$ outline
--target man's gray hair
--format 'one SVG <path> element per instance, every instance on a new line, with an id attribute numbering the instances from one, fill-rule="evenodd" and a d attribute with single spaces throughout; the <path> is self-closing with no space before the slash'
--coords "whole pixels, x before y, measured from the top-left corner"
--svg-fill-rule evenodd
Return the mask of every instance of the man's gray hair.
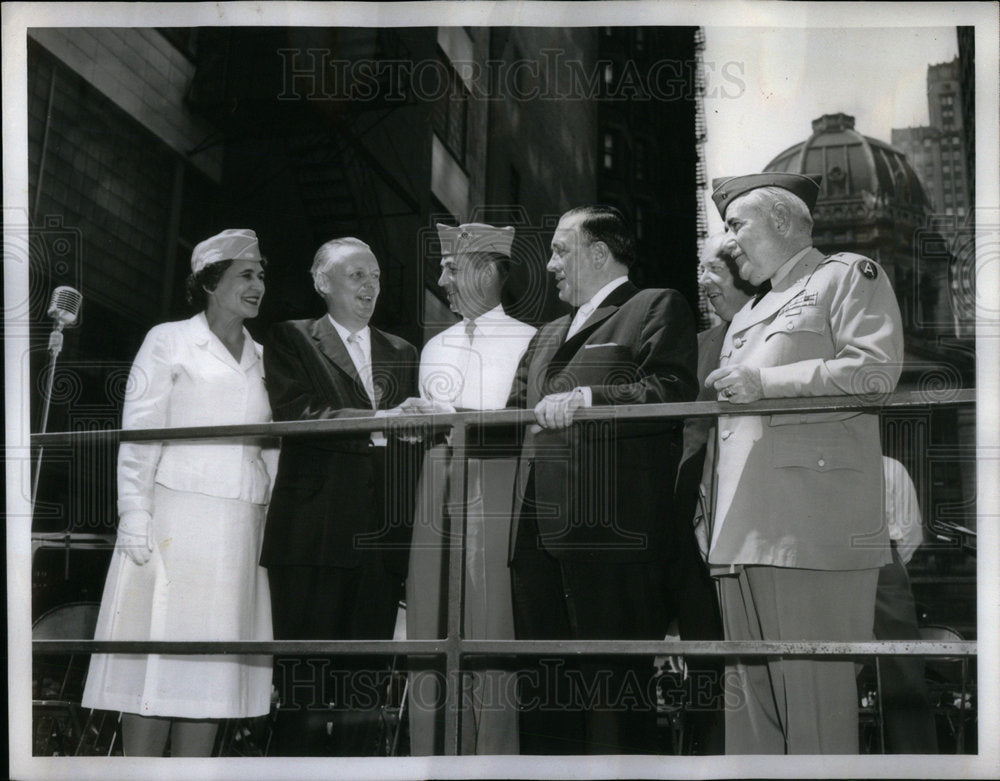
<path id="1" fill-rule="evenodd" d="M 327 271 L 331 264 L 347 251 L 352 250 L 363 249 L 374 255 L 369 245 L 354 237 L 344 237 L 327 241 L 316 251 L 310 271 L 317 292 L 321 293 L 318 284 L 318 278 Z"/>
<path id="2" fill-rule="evenodd" d="M 768 212 L 776 203 L 784 203 L 788 208 L 791 216 L 793 228 L 811 236 L 813 224 L 813 219 L 808 207 L 802 199 L 787 189 L 775 186 L 763 186 L 750 191 L 745 197 L 749 200 L 763 212 Z"/>

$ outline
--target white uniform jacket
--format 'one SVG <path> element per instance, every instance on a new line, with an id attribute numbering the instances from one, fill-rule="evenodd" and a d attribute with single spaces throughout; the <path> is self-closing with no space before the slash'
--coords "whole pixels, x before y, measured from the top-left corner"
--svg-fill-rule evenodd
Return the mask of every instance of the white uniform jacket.
<path id="1" fill-rule="evenodd" d="M 475 319 L 474 335 L 471 343 L 467 330 L 467 320 L 461 320 L 430 339 L 421 351 L 419 375 L 420 394 L 424 398 L 450 404 L 459 409 L 479 410 L 504 409 L 519 362 L 536 331 L 534 327 L 506 315 L 502 306 L 498 306 Z"/>
<path id="2" fill-rule="evenodd" d="M 828 570 L 875 568 L 890 561 L 887 530 L 883 517 L 882 467 L 878 415 L 850 412 L 834 413 L 720 417 L 704 474 L 715 478 L 711 489 L 712 525 L 709 559 L 711 565 L 752 564 Z M 726 334 L 720 356 L 720 367 L 740 364 L 759 368 L 765 398 L 882 394 L 893 392 L 903 365 L 902 325 L 898 306 L 885 271 L 869 259 L 846 252 L 827 257 L 811 248 L 754 308 L 749 303 L 736 314 Z"/>
<path id="3" fill-rule="evenodd" d="M 133 363 L 127 386 L 122 425 L 124 429 L 226 425 L 270 421 L 271 413 L 264 383 L 262 349 L 244 328 L 244 350 L 238 363 L 209 328 L 204 312 L 187 320 L 157 325 L 149 331 Z M 176 490 L 265 504 L 276 459 L 276 449 L 266 449 L 263 460 L 259 439 L 231 439 L 174 440 L 122 443 L 118 457 L 118 514 L 134 510 L 152 511 L 152 495 L 154 482 Z"/>

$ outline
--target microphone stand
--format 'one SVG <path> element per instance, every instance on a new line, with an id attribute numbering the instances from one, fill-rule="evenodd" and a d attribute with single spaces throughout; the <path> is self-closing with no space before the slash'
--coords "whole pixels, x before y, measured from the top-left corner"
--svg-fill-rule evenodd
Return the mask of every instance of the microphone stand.
<path id="1" fill-rule="evenodd" d="M 61 322 L 57 321 L 50 335 L 48 350 L 51 358 L 47 368 L 48 372 L 45 389 L 40 433 L 46 433 L 57 359 L 63 347 L 64 337 L 63 330 L 65 325 Z M 34 515 L 37 493 L 40 480 L 40 475 L 44 446 L 39 446 L 36 461 L 36 465 L 31 497 L 32 517 Z"/>

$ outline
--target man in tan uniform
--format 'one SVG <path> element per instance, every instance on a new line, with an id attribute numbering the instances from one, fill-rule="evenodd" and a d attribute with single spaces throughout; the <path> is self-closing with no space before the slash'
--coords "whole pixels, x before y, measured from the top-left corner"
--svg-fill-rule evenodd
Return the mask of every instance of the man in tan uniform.
<path id="1" fill-rule="evenodd" d="M 882 468 L 878 415 L 850 411 L 837 413 L 720 417 L 705 474 L 714 478 L 708 560 L 719 580 L 725 636 L 732 640 L 809 641 L 870 641 L 879 568 L 890 560 L 887 530 L 882 517 Z M 713 198 L 734 242 L 741 276 L 763 290 L 735 315 L 722 344 L 719 367 L 705 378 L 722 399 L 739 405 L 761 399 L 892 392 L 899 378 L 903 359 L 902 328 L 898 306 L 885 271 L 869 258 L 844 252 L 827 257 L 811 246 L 812 208 L 818 195 L 819 181 L 799 174 L 766 173 L 717 181 Z M 858 749 L 857 700 L 852 660 L 741 658 L 727 670 L 726 753 L 856 753 Z"/>

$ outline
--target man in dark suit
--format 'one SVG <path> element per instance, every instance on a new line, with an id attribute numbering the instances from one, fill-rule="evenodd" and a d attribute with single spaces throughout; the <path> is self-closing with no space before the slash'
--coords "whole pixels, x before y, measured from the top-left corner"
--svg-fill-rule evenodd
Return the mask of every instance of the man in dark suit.
<path id="1" fill-rule="evenodd" d="M 391 639 L 406 572 L 408 536 L 420 447 L 377 432 L 350 437 L 310 436 L 284 438 L 268 513 L 260 564 L 268 568 L 275 639 Z M 417 393 L 418 353 L 408 342 L 368 326 L 380 291 L 378 262 L 366 244 L 352 237 L 329 241 L 318 249 L 311 269 L 316 290 L 326 303 L 328 313 L 318 319 L 276 323 L 264 350 L 266 383 L 275 420 L 323 419 L 337 417 L 372 417 Z M 277 750 L 284 755 L 371 754 L 374 748 L 373 716 L 383 678 L 380 662 L 341 658 L 305 660 L 285 657 L 276 659 L 276 681 L 283 700 L 276 731 Z M 333 703 L 342 712 L 316 711 Z"/>
<path id="2" fill-rule="evenodd" d="M 570 425 L 579 407 L 690 401 L 697 395 L 695 329 L 690 309 L 679 293 L 669 290 L 638 290 L 626 277 L 635 255 L 631 233 L 621 213 L 611 207 L 584 206 L 563 214 L 553 237 L 548 271 L 554 276 L 561 300 L 577 308 L 575 316 L 564 316 L 541 328 L 530 344 L 514 381 L 509 406 L 533 408 L 538 422 L 526 435 L 519 466 L 512 541 L 512 571 L 516 632 L 519 639 L 662 639 L 681 599 L 695 598 L 673 577 L 689 569 L 673 557 L 697 555 L 689 517 L 675 525 L 670 506 L 680 447 L 680 421 L 670 420 L 634 425 L 605 420 Z M 652 659 L 632 658 L 582 660 L 574 669 L 566 660 L 543 659 L 521 676 L 521 753 L 658 753 Z"/>

